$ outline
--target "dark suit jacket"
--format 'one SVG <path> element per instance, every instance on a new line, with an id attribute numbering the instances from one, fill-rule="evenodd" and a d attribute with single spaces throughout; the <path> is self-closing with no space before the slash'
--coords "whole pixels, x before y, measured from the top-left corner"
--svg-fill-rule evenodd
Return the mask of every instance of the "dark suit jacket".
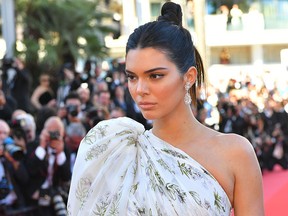
<path id="1" fill-rule="evenodd" d="M 48 175 L 48 159 L 49 158 L 45 157 L 44 160 L 41 160 L 37 157 L 35 153 L 36 149 L 37 148 L 39 143 L 38 139 L 32 143 L 28 143 L 27 148 L 27 156 L 26 165 L 30 178 L 29 188 L 28 186 L 27 189 L 27 194 L 30 199 L 34 192 L 41 188 L 42 185 L 45 181 Z M 54 167 L 53 174 L 53 187 L 56 187 L 55 188 L 65 182 L 69 182 L 71 178 L 70 163 L 70 153 L 66 146 L 64 152 L 66 156 L 66 160 L 64 164 L 60 166 L 57 165 L 56 162 Z"/>

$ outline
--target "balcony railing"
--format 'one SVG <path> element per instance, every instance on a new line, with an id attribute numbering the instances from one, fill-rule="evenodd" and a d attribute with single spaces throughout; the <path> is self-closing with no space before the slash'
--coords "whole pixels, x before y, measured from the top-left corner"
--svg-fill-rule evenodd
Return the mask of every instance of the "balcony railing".
<path id="1" fill-rule="evenodd" d="M 223 14 L 206 14 L 206 21 L 207 29 L 209 32 L 210 26 L 214 29 L 218 28 L 220 31 L 225 30 L 229 31 L 238 30 L 240 31 L 245 30 L 254 30 L 252 31 L 264 29 L 268 30 L 275 29 L 288 29 L 288 1 L 286 0 L 270 1 L 272 0 L 263 0 L 259 1 L 257 7 L 250 6 L 249 11 L 243 13 L 237 17 L 231 17 L 231 9 L 228 16 Z"/>

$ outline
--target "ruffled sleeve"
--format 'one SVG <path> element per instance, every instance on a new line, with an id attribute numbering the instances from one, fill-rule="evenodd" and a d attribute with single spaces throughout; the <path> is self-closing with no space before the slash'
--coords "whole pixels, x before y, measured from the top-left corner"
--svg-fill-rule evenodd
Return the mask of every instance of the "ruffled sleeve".
<path id="1" fill-rule="evenodd" d="M 73 171 L 68 201 L 68 209 L 69 215 L 86 215 L 91 214 L 90 207 L 96 203 L 111 203 L 115 199 L 115 190 L 119 190 L 119 186 L 116 179 L 113 180 L 114 176 L 124 176 L 127 171 L 127 167 L 133 162 L 137 153 L 136 147 L 139 135 L 144 133 L 145 130 L 143 125 L 133 120 L 125 117 L 100 122 L 88 132 L 81 142 L 79 148 Z M 97 200 L 97 198 L 101 199 L 105 196 L 105 200 Z M 101 206 L 96 207 L 101 208 Z"/>

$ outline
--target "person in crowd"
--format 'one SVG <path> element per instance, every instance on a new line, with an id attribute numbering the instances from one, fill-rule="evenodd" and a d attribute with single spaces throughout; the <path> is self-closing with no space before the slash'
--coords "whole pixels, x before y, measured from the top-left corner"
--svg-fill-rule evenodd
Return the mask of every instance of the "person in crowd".
<path id="1" fill-rule="evenodd" d="M 88 87 L 88 85 L 86 86 L 81 85 L 77 90 L 77 94 L 79 95 L 81 102 L 81 107 L 82 117 L 84 117 L 89 109 L 92 107 L 93 107 L 93 102 L 92 104 L 90 90 Z"/>
<path id="2" fill-rule="evenodd" d="M 31 90 L 32 86 L 32 80 L 30 72 L 26 68 L 24 63 L 21 59 L 17 58 L 4 58 L 3 67 L 3 73 L 2 77 L 3 85 L 3 90 L 5 94 L 6 95 L 11 96 L 17 103 L 17 109 L 22 109 L 27 112 L 31 112 L 33 111 L 32 106 L 30 99 Z"/>
<path id="3" fill-rule="evenodd" d="M 71 167 L 73 167 L 75 158 L 77 153 L 80 142 L 87 132 L 83 120 L 85 118 L 85 114 L 81 110 L 81 99 L 78 93 L 74 91 L 75 92 L 70 92 L 65 99 L 65 106 L 67 110 L 67 117 L 65 127 L 65 131 L 66 133 L 65 138 L 65 142 L 67 146 L 71 153 Z"/>
<path id="4" fill-rule="evenodd" d="M 241 9 L 239 8 L 238 4 L 233 4 L 233 5 L 230 11 L 231 19 L 231 27 L 233 30 L 237 30 L 241 29 L 242 25 L 242 17 L 243 13 Z"/>
<path id="5" fill-rule="evenodd" d="M 73 63 L 68 62 L 64 64 L 63 65 L 60 70 L 58 75 L 60 80 L 57 86 L 57 105 L 58 107 L 62 105 L 60 104 L 63 103 L 65 98 L 70 92 L 72 88 L 72 83 L 74 87 L 76 84 L 78 87 L 78 84 L 73 83 L 75 76 L 75 69 Z"/>
<path id="6" fill-rule="evenodd" d="M 81 83 L 85 83 L 87 84 L 90 91 L 91 92 L 95 91 L 94 90 L 94 83 L 96 78 L 97 68 L 97 61 L 92 59 L 87 59 L 85 62 L 83 70 L 80 74 Z"/>
<path id="7" fill-rule="evenodd" d="M 125 87 L 121 85 L 117 85 L 119 86 L 115 86 L 113 95 L 114 95 L 113 99 L 112 100 L 113 106 L 118 107 L 120 107 L 126 114 L 127 112 L 127 103 L 125 99 L 126 99 L 125 96 Z"/>
<path id="8" fill-rule="evenodd" d="M 201 58 L 193 43 L 190 33 L 182 25 L 182 13 L 180 5 L 172 2 L 167 2 L 162 6 L 161 14 L 156 21 L 150 22 L 139 27 L 129 36 L 126 48 L 126 71 L 128 79 L 128 87 L 132 97 L 146 119 L 153 120 L 153 128 L 145 131 L 144 126 L 129 118 L 119 118 L 101 122 L 91 129 L 81 143 L 74 167 L 68 201 L 68 215 L 172 215 L 230 215 L 232 207 L 235 215 L 264 215 L 262 184 L 262 176 L 253 147 L 249 141 L 243 137 L 235 134 L 224 134 L 208 128 L 197 121 L 191 110 L 191 101 L 196 105 L 197 90 L 202 88 L 205 78 Z"/>
<path id="9" fill-rule="evenodd" d="M 88 131 L 92 128 L 98 123 L 103 120 L 108 119 L 109 116 L 110 118 L 110 113 L 106 110 L 104 110 L 100 108 L 93 107 L 91 108 L 90 108 L 86 114 L 86 117 L 84 121 L 84 125 L 86 129 L 86 131 Z"/>
<path id="10" fill-rule="evenodd" d="M 6 121 L 10 121 L 12 116 L 13 111 L 16 109 L 17 105 L 16 101 L 11 97 L 7 96 L 5 96 L 4 92 L 3 92 L 0 87 L 0 118 Z"/>
<path id="11" fill-rule="evenodd" d="M 116 118 L 122 117 L 126 116 L 126 114 L 124 110 L 120 107 L 114 107 L 111 111 L 110 113 L 110 117 L 111 119 Z"/>
<path id="12" fill-rule="evenodd" d="M 221 115 L 219 125 L 219 130 L 220 132 L 229 133 L 235 133 L 244 136 L 245 133 L 247 129 L 247 127 L 246 123 L 244 119 L 240 114 L 239 106 L 228 103 L 223 105 L 224 112 L 221 112 Z"/>
<path id="13" fill-rule="evenodd" d="M 94 94 L 97 94 L 102 91 L 109 91 L 108 83 L 104 80 L 103 80 L 96 82 L 94 85 Z"/>
<path id="14" fill-rule="evenodd" d="M 0 206 L 5 206 L 4 212 L 10 209 L 18 209 L 22 208 L 26 206 L 26 200 L 24 188 L 29 184 L 29 177 L 24 161 L 25 156 L 24 149 L 16 143 L 11 134 L 10 128 L 8 124 L 2 119 L 0 119 Z M 0 212 L 1 215 L 1 209 Z"/>
<path id="15" fill-rule="evenodd" d="M 273 144 L 270 136 L 267 132 L 265 128 L 265 124 L 264 120 L 260 114 L 259 114 L 255 116 L 255 124 L 254 122 L 252 126 L 253 126 L 252 130 L 248 134 L 249 136 L 247 137 L 251 142 L 253 146 L 258 159 L 259 164 L 262 171 L 270 166 L 269 170 L 273 167 L 271 164 L 272 148 Z"/>
<path id="16" fill-rule="evenodd" d="M 284 133 L 282 130 L 280 122 L 279 124 L 278 122 L 275 126 L 273 131 L 271 135 L 273 144 L 273 149 L 272 154 L 271 165 L 270 170 L 272 170 L 276 164 L 279 164 L 283 169 L 287 170 L 288 168 L 287 150 L 288 146 L 287 140 L 285 138 Z"/>
<path id="17" fill-rule="evenodd" d="M 70 165 L 70 151 L 66 148 L 64 139 L 65 131 L 64 125 L 60 118 L 56 116 L 51 116 L 46 121 L 43 129 L 37 141 L 38 145 L 28 151 L 27 156 L 28 158 L 26 164 L 30 179 L 29 187 L 27 187 L 27 193 L 29 198 L 28 202 L 39 206 L 41 216 L 60 215 L 67 215 L 66 210 L 65 197 L 68 190 L 64 190 L 69 184 L 71 176 Z"/>
<path id="18" fill-rule="evenodd" d="M 35 109 L 38 110 L 44 106 L 49 106 L 53 107 L 56 105 L 56 101 L 54 95 L 54 93 L 51 86 L 50 85 L 50 75 L 44 73 L 40 75 L 39 80 L 39 84 L 34 90 L 31 97 L 31 102 Z"/>
<path id="19" fill-rule="evenodd" d="M 64 102 L 64 107 L 66 110 L 66 122 L 64 122 L 66 128 L 71 122 L 80 122 L 84 115 L 81 110 L 81 99 L 79 95 L 76 91 L 72 91 L 65 97 Z"/>
<path id="20" fill-rule="evenodd" d="M 86 134 L 86 129 L 84 125 L 80 122 L 72 122 L 66 127 L 65 134 L 65 142 L 70 151 L 71 165 L 71 172 L 73 171 L 73 167 L 75 162 L 75 158 L 76 158 L 79 145 L 81 141 L 84 137 Z"/>
<path id="21" fill-rule="evenodd" d="M 47 119 L 52 116 L 57 116 L 57 111 L 60 110 L 56 108 L 56 110 L 54 107 L 44 106 L 45 107 L 41 107 L 36 113 L 35 116 L 36 132 L 36 136 L 39 136 L 42 130 Z"/>
<path id="22" fill-rule="evenodd" d="M 12 119 L 11 124 L 12 133 L 14 136 L 15 141 L 20 144 L 25 151 L 28 144 L 33 142 L 36 138 L 36 125 L 34 116 L 29 113 L 24 113 L 16 116 Z"/>
<path id="23" fill-rule="evenodd" d="M 18 116 L 23 114 L 27 114 L 27 112 L 21 109 L 17 109 L 15 110 L 14 110 L 11 117 L 11 121 L 15 120 L 17 117 Z"/>
<path id="24" fill-rule="evenodd" d="M 106 91 L 101 91 L 98 93 L 97 102 L 95 105 L 95 106 L 100 108 L 103 109 L 108 110 L 109 113 L 113 107 L 112 101 L 111 98 L 111 94 L 108 90 Z"/>
<path id="25" fill-rule="evenodd" d="M 120 75 L 121 73 L 117 70 L 115 68 L 114 72 L 113 70 L 111 76 L 112 80 L 109 86 L 109 91 L 112 93 L 114 93 L 116 87 L 122 84 L 120 80 Z M 112 97 L 114 97 L 114 94 L 112 94 Z"/>

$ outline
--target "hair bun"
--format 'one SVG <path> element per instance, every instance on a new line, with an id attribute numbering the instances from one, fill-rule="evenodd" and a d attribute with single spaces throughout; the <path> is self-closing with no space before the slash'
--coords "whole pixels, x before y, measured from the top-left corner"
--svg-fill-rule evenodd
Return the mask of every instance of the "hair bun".
<path id="1" fill-rule="evenodd" d="M 165 21 L 176 25 L 181 27 L 182 25 L 182 11 L 180 5 L 172 2 L 166 2 L 162 7 L 161 12 L 161 16 L 158 17 L 158 21 Z"/>

